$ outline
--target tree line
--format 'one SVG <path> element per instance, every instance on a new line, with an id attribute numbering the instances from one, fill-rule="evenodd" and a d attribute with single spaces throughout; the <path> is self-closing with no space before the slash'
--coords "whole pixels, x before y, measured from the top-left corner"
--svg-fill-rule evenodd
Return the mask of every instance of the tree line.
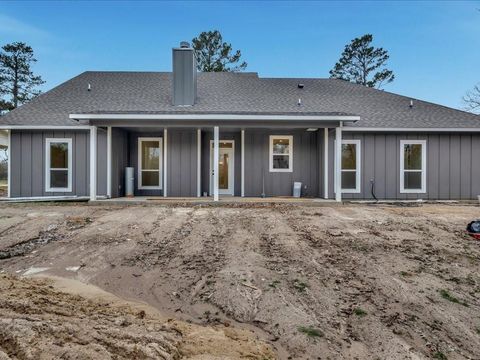
<path id="1" fill-rule="evenodd" d="M 395 80 L 395 73 L 388 68 L 389 53 L 385 48 L 373 46 L 373 35 L 367 34 L 354 39 L 344 47 L 339 59 L 329 72 L 331 78 L 347 81 L 365 86 L 379 89 Z M 43 79 L 32 72 L 32 65 L 37 61 L 32 48 L 23 42 L 15 42 L 3 46 L 0 51 L 0 114 L 10 111 L 32 99 L 40 93 L 38 87 L 44 83 Z M 234 50 L 231 44 L 223 40 L 221 33 L 216 30 L 201 33 L 192 39 L 192 43 L 195 53 L 198 71 L 207 72 L 239 72 L 247 69 L 247 62 L 242 59 L 241 50 Z M 463 99 L 466 111 L 480 112 L 480 84 L 466 93 Z"/>

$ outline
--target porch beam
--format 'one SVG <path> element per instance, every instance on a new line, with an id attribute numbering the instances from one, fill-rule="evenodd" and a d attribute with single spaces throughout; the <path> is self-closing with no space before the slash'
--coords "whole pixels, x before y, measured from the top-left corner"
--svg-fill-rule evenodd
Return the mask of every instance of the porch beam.
<path id="1" fill-rule="evenodd" d="M 213 187 L 214 201 L 219 201 L 219 173 L 218 175 L 219 169 L 219 127 L 215 125 L 214 130 L 214 140 L 213 145 L 214 149 L 213 156 Z"/>
<path id="2" fill-rule="evenodd" d="M 91 126 L 90 129 L 90 191 L 89 193 L 90 201 L 95 201 L 97 196 L 97 126 Z"/>
<path id="3" fill-rule="evenodd" d="M 197 197 L 201 197 L 201 129 L 197 129 Z"/>
<path id="4" fill-rule="evenodd" d="M 336 128 L 335 147 L 335 199 L 338 203 L 342 201 L 341 180 L 341 161 L 342 139 L 342 123 L 340 123 L 340 126 Z"/>
<path id="5" fill-rule="evenodd" d="M 112 194 L 112 127 L 110 126 L 108 127 L 107 128 L 107 198 L 111 198 Z"/>
<path id="6" fill-rule="evenodd" d="M 167 173 L 168 165 L 167 161 L 168 137 L 168 132 L 167 128 L 164 128 L 163 148 L 163 196 L 167 198 Z"/>
<path id="7" fill-rule="evenodd" d="M 328 128 L 324 128 L 324 170 L 323 168 L 324 176 L 324 199 L 328 199 L 329 195 L 328 193 L 329 191 L 329 186 L 328 181 L 329 177 L 328 172 L 329 149 L 328 148 L 329 135 L 328 133 L 329 129 Z"/>
<path id="8" fill-rule="evenodd" d="M 245 131 L 243 128 L 241 131 L 241 197 L 245 197 Z"/>

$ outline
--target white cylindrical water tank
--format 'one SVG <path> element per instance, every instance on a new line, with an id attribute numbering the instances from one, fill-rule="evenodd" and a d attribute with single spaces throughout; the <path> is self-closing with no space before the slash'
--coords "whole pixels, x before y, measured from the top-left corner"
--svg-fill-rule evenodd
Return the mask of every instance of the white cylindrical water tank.
<path id="1" fill-rule="evenodd" d="M 133 197 L 134 195 L 134 168 L 132 167 L 126 167 L 125 170 L 125 196 L 128 197 Z"/>

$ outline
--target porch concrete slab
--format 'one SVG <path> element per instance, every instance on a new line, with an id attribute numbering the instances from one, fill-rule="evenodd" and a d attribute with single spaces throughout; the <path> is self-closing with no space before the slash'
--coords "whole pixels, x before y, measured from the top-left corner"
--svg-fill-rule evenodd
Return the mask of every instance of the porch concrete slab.
<path id="1" fill-rule="evenodd" d="M 201 205 L 217 205 L 240 204 L 290 204 L 297 203 L 306 206 L 337 205 L 342 204 L 332 200 L 328 200 L 317 198 L 305 198 L 283 197 L 269 197 L 265 198 L 257 197 L 245 197 L 221 196 L 218 202 L 214 202 L 213 197 L 172 197 L 137 196 L 133 197 L 124 197 L 91 201 L 90 200 L 89 204 L 141 205 L 171 205 L 178 204 Z"/>

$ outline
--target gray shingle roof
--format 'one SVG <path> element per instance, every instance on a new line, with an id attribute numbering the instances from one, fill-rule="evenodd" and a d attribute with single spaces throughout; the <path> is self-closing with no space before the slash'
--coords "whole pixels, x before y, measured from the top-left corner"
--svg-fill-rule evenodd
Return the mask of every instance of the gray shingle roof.
<path id="1" fill-rule="evenodd" d="M 171 104 L 171 73 L 163 72 L 84 72 L 4 116 L 0 118 L 0 125 L 78 125 L 76 121 L 68 119 L 70 113 L 148 113 L 152 114 L 185 113 L 264 114 L 323 115 L 327 114 L 344 115 L 359 115 L 361 120 L 352 126 L 365 127 L 400 128 L 459 128 L 480 127 L 480 116 L 419 100 L 414 100 L 413 108 L 409 108 L 410 98 L 334 79 L 259 78 L 256 73 L 198 73 L 198 95 L 196 104 L 191 107 L 176 107 Z M 297 88 L 299 83 L 305 84 L 303 89 Z M 92 91 L 87 91 L 87 84 L 91 84 Z M 299 98 L 302 98 L 302 106 L 297 104 Z"/>

